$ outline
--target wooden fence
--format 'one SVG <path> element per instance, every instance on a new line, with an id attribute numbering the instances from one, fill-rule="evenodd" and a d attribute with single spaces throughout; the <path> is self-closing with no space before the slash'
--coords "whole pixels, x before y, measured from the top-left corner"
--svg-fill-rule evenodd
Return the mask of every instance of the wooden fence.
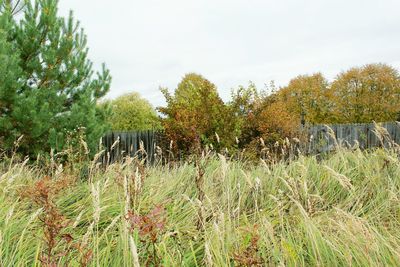
<path id="1" fill-rule="evenodd" d="M 345 124 L 327 125 L 315 125 L 305 129 L 308 134 L 309 140 L 307 143 L 307 151 L 311 154 L 331 151 L 338 145 L 348 147 L 352 147 L 357 146 L 362 149 L 367 149 L 382 146 L 388 146 L 392 141 L 400 145 L 400 124 L 397 122 L 390 122 L 377 124 L 372 123 L 366 124 Z M 377 127 L 383 127 L 385 133 L 382 135 Z"/>
<path id="2" fill-rule="evenodd" d="M 102 139 L 102 144 L 105 150 L 104 156 L 102 158 L 102 164 L 109 164 L 128 156 L 133 157 L 137 156 L 140 158 L 146 157 L 147 162 L 153 162 L 156 149 L 156 145 L 157 133 L 154 131 L 139 131 L 137 132 L 112 132 L 105 135 Z"/>
<path id="3" fill-rule="evenodd" d="M 391 141 L 400 144 L 400 123 L 395 122 L 377 124 L 381 127 L 385 129 L 387 135 L 382 141 L 377 133 L 376 125 L 372 123 L 368 124 L 350 124 L 324 125 L 316 125 L 309 127 L 305 127 L 303 132 L 308 140 L 300 149 L 309 154 L 315 154 L 328 152 L 334 150 L 337 145 L 347 147 L 353 147 L 357 145 L 360 149 L 365 149 L 382 146 L 389 146 Z M 155 158 L 156 148 L 162 137 L 162 133 L 151 131 L 142 131 L 140 132 L 113 132 L 109 133 L 102 138 L 102 144 L 106 151 L 102 159 L 102 164 L 109 164 L 128 156 L 132 157 L 137 156 L 140 158 L 146 157 L 147 162 L 152 163 Z"/>

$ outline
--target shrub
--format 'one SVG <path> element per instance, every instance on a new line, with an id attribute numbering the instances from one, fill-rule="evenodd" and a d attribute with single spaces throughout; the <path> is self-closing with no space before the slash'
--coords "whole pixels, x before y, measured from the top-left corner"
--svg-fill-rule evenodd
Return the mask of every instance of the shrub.
<path id="1" fill-rule="evenodd" d="M 147 100 L 141 97 L 139 93 L 134 92 L 120 96 L 117 99 L 103 102 L 100 106 L 106 110 L 110 106 L 111 111 L 107 119 L 113 131 L 126 131 L 149 130 L 160 129 L 160 122 L 156 112 L 151 105 Z"/>

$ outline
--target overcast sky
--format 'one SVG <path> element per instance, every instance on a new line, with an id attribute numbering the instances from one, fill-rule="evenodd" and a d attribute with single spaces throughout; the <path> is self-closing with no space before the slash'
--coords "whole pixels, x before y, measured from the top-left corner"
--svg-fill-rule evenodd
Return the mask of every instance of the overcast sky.
<path id="1" fill-rule="evenodd" d="M 159 91 L 159 86 L 165 86 L 173 90 L 185 73 L 192 72 L 200 73 L 216 84 L 222 97 L 227 101 L 231 89 L 241 84 L 246 85 L 250 79 L 260 88 L 273 79 L 278 86 L 287 84 L 290 79 L 300 74 L 309 74 L 320 71 L 329 79 L 349 67 L 378 62 L 388 63 L 400 69 L 400 0 L 140 0 L 60 0 L 60 14 L 66 16 L 71 9 L 88 36 L 89 56 L 97 67 L 104 61 L 112 72 L 113 80 L 111 89 L 107 97 L 112 98 L 128 92 L 138 91 L 155 106 L 163 105 L 164 100 Z"/>

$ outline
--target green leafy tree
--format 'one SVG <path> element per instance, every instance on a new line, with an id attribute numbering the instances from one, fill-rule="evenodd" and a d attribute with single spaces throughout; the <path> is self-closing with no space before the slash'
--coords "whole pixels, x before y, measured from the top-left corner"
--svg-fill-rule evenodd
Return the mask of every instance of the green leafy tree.
<path id="1" fill-rule="evenodd" d="M 234 115 L 235 121 L 236 132 L 238 133 L 239 148 L 245 148 L 249 143 L 255 139 L 260 137 L 260 133 L 258 127 L 258 117 L 262 110 L 262 106 L 263 92 L 259 92 L 254 83 L 250 82 L 248 87 L 243 86 L 239 86 L 236 90 L 232 90 L 231 96 L 231 100 L 229 104 L 229 108 Z"/>
<path id="2" fill-rule="evenodd" d="M 141 97 L 139 93 L 135 92 L 133 93 L 125 94 L 113 100 L 106 101 L 100 105 L 104 108 L 110 108 L 111 110 L 110 114 L 108 117 L 108 121 L 111 126 L 112 130 L 117 131 L 151 130 L 156 130 L 161 128 L 159 119 L 155 110 L 147 100 Z"/>
<path id="3" fill-rule="evenodd" d="M 99 139 L 107 128 L 103 112 L 96 104 L 97 100 L 106 94 L 109 89 L 111 78 L 108 70 L 104 67 L 95 78 L 92 68 L 92 64 L 87 57 L 88 52 L 86 38 L 78 23 L 74 21 L 72 14 L 66 19 L 57 16 L 57 0 L 37 0 L 27 1 L 22 18 L 18 22 L 13 19 L 10 9 L 6 9 L 1 15 L 2 47 L 2 53 L 9 54 L 0 59 L 10 66 L 2 65 L 1 70 L 7 73 L 4 79 L 8 81 L 0 86 L 1 105 L 0 134 L 5 149 L 10 149 L 13 145 L 14 140 L 23 135 L 20 152 L 34 156 L 43 151 L 47 152 L 51 149 L 60 150 L 64 148 L 66 136 L 78 129 L 84 127 L 88 145 L 94 153 Z"/>
<path id="4" fill-rule="evenodd" d="M 166 99 L 167 107 L 162 107 L 158 109 L 164 116 L 162 119 L 162 125 L 168 138 L 174 142 L 174 147 L 177 151 L 186 152 L 191 152 L 200 147 L 209 144 L 213 145 L 217 149 L 230 148 L 234 144 L 236 134 L 234 120 L 229 108 L 227 107 L 219 96 L 215 85 L 200 75 L 193 73 L 185 75 L 172 96 L 167 89 L 161 89 Z"/>

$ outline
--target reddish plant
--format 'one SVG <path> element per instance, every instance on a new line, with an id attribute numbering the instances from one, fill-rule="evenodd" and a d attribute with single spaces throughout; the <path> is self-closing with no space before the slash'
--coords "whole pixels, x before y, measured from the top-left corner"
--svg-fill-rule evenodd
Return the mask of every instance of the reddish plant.
<path id="1" fill-rule="evenodd" d="M 22 197 L 30 199 L 35 205 L 43 209 L 43 212 L 39 215 L 39 219 L 42 223 L 45 247 L 40 256 L 40 260 L 43 265 L 49 267 L 58 266 L 58 263 L 63 257 L 65 260 L 74 248 L 81 256 L 80 261 L 80 266 L 87 266 L 90 260 L 91 260 L 92 252 L 84 247 L 79 242 L 73 242 L 74 240 L 71 234 L 66 233 L 66 227 L 71 223 L 62 214 L 56 204 L 56 198 L 60 192 L 70 186 L 73 180 L 68 177 L 64 177 L 60 179 L 52 179 L 48 176 L 44 176 L 44 177 L 31 186 L 25 187 L 21 195 Z M 66 244 L 61 250 L 61 244 Z"/>
<path id="2" fill-rule="evenodd" d="M 80 256 L 80 261 L 79 259 L 80 266 L 84 267 L 88 266 L 90 261 L 92 260 L 93 252 L 91 249 L 87 249 L 86 246 L 82 245 L 82 243 L 78 243 L 74 244 L 73 248 L 75 248 L 75 250 L 79 252 Z"/>
<path id="3" fill-rule="evenodd" d="M 161 235 L 165 228 L 166 220 L 165 208 L 161 206 L 157 206 L 151 211 L 145 215 L 137 215 L 132 212 L 128 212 L 127 219 L 130 224 L 132 232 L 133 231 L 137 230 L 140 238 L 141 242 L 144 246 L 147 256 L 145 263 L 146 267 L 152 264 L 155 266 L 160 266 L 160 260 L 158 256 L 157 257 L 156 244 L 158 243 L 160 235 Z"/>
<path id="4" fill-rule="evenodd" d="M 43 226 L 45 249 L 42 253 L 40 259 L 44 266 L 56 266 L 59 259 L 67 255 L 69 250 L 61 251 L 56 251 L 56 247 L 63 241 L 69 244 L 72 240 L 72 236 L 62 233 L 69 223 L 69 222 L 61 213 L 55 203 L 55 198 L 60 191 L 67 187 L 70 183 L 69 179 L 52 180 L 49 176 L 45 176 L 34 184 L 33 186 L 27 187 L 24 190 L 21 194 L 23 198 L 29 198 L 34 204 L 43 209 L 43 211 L 39 218 Z"/>
<path id="5" fill-rule="evenodd" d="M 243 236 L 244 247 L 237 252 L 233 253 L 233 259 L 235 263 L 239 266 L 263 266 L 264 262 L 259 255 L 259 246 L 258 244 L 260 237 L 257 230 L 257 224 L 253 228 L 245 229 L 244 234 L 245 232 L 244 238 Z"/>

